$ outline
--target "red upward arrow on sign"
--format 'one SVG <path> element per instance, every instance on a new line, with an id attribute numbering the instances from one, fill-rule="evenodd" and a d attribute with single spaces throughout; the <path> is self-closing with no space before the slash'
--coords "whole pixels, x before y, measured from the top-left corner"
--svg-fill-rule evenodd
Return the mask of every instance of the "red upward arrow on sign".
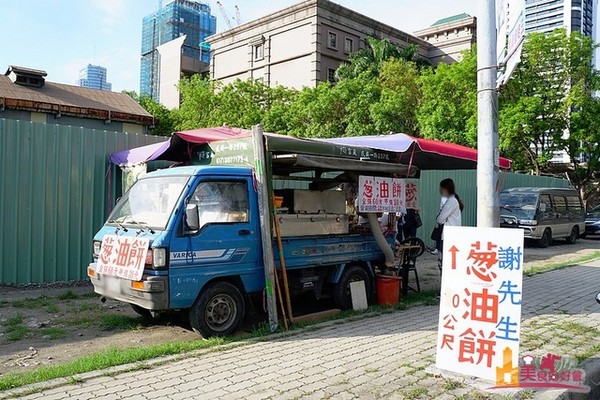
<path id="1" fill-rule="evenodd" d="M 457 247 L 453 245 L 449 250 L 449 251 L 452 255 L 451 267 L 453 270 L 456 269 L 456 253 L 459 252 L 459 251 Z"/>

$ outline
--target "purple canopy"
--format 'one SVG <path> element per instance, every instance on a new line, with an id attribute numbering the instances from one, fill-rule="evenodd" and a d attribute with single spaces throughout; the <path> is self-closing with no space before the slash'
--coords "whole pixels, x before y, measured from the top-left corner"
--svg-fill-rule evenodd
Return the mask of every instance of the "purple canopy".
<path id="1" fill-rule="evenodd" d="M 170 147 L 171 141 L 172 140 L 168 139 L 165 141 L 130 149 L 115 153 L 112 153 L 109 158 L 112 163 L 122 166 L 136 164 L 157 159 L 161 155 Z"/>

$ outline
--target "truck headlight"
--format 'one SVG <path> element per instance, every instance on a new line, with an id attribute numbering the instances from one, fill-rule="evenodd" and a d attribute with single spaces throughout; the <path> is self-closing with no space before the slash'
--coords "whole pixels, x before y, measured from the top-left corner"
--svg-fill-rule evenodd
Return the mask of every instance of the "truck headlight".
<path id="1" fill-rule="evenodd" d="M 167 249 L 163 248 L 153 248 L 151 249 L 152 253 L 152 268 L 154 269 L 158 269 L 166 267 L 167 263 Z"/>
<path id="2" fill-rule="evenodd" d="M 98 258 L 101 248 L 101 242 L 99 241 L 93 241 L 93 258 Z"/>

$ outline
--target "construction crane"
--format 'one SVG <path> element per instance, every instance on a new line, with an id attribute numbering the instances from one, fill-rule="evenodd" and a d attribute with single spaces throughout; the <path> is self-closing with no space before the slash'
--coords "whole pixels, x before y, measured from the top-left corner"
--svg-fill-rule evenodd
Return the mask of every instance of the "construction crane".
<path id="1" fill-rule="evenodd" d="M 224 7 L 220 1 L 217 1 L 216 4 L 217 4 L 222 15 L 229 29 L 233 29 L 232 21 L 236 21 L 236 26 L 239 26 L 241 23 L 241 19 L 239 9 L 237 5 L 235 6 L 236 12 L 236 18 L 234 18 L 229 15 Z"/>
<path id="2" fill-rule="evenodd" d="M 236 5 L 235 4 L 236 20 L 238 26 L 241 25 L 241 15 L 239 7 Z"/>

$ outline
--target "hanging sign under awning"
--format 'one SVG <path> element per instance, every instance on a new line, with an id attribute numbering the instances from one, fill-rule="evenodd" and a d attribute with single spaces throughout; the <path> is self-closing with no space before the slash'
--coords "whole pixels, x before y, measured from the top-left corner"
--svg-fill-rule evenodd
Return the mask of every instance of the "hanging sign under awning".
<path id="1" fill-rule="evenodd" d="M 358 210 L 362 213 L 375 212 L 375 213 L 386 212 L 405 212 L 405 191 L 406 183 L 404 179 L 369 176 L 359 176 Z"/>

